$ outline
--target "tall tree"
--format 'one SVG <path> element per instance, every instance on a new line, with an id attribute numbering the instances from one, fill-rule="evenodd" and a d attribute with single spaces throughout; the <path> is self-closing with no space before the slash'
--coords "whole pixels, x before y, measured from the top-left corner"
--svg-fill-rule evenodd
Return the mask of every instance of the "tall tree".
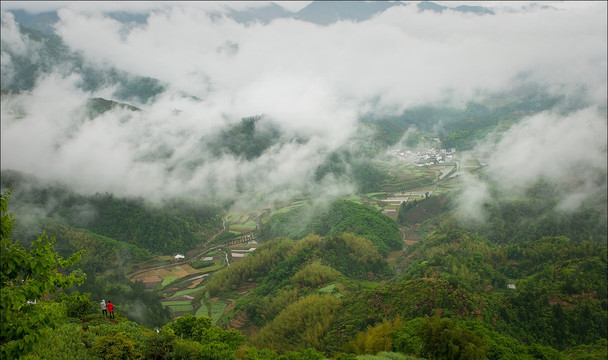
<path id="1" fill-rule="evenodd" d="M 0 350 L 4 358 L 14 358 L 28 349 L 38 340 L 41 329 L 52 324 L 58 311 L 52 307 L 58 304 L 44 301 L 46 295 L 55 293 L 57 290 L 71 287 L 74 282 L 82 284 L 86 277 L 84 273 L 75 271 L 67 274 L 65 270 L 59 271 L 59 267 L 65 269 L 78 262 L 81 256 L 80 252 L 74 254 L 65 260 L 56 253 L 54 247 L 55 239 L 49 237 L 44 233 L 31 244 L 29 251 L 18 242 L 11 239 L 14 220 L 12 214 L 8 212 L 8 200 L 13 191 L 9 190 L 1 194 L 0 208 L 1 212 L 1 294 L 0 309 L 2 321 L 0 328 Z"/>

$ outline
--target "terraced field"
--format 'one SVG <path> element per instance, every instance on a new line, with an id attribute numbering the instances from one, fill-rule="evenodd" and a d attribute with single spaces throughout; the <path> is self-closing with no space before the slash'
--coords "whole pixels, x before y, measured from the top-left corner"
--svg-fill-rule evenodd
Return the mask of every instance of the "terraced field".
<path id="1" fill-rule="evenodd" d="M 252 231 L 256 229 L 256 223 L 252 220 L 248 220 L 247 222 L 240 224 L 236 224 L 232 225 L 228 228 L 232 231 L 240 233 L 244 233 Z"/>
<path id="2" fill-rule="evenodd" d="M 409 164 L 401 164 L 390 166 L 387 163 L 385 169 L 389 175 L 389 180 L 382 185 L 382 190 L 389 193 L 404 192 L 410 190 L 431 186 L 435 184 L 439 178 L 440 170 L 426 167 L 419 167 Z"/>

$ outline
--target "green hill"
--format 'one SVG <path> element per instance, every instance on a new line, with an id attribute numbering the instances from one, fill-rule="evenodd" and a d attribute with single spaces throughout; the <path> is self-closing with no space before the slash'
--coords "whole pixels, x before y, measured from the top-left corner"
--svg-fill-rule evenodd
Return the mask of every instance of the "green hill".
<path id="1" fill-rule="evenodd" d="M 132 111 L 142 111 L 138 108 L 130 105 L 101 98 L 93 98 L 88 101 L 86 106 L 88 111 L 89 117 L 93 118 L 116 108 L 125 109 Z"/>
<path id="2" fill-rule="evenodd" d="M 12 76 L 3 76 L 0 86 L 3 91 L 19 92 L 31 90 L 37 82 L 46 74 L 54 71 L 64 75 L 77 74 L 82 77 L 82 81 L 78 84 L 83 90 L 92 92 L 110 86 L 116 86 L 112 96 L 120 101 L 133 102 L 144 104 L 155 96 L 163 92 L 166 85 L 156 79 L 133 75 L 115 68 L 106 68 L 87 63 L 81 54 L 74 52 L 62 40 L 59 36 L 42 32 L 22 25 L 18 25 L 20 33 L 29 39 L 31 46 L 36 48 L 34 57 L 31 52 L 26 52 L 3 45 L 3 50 L 11 59 Z"/>
<path id="3" fill-rule="evenodd" d="M 97 194 L 90 196 L 80 195 L 59 184 L 44 184 L 33 177 L 15 171 L 3 170 L 1 180 L 2 189 L 13 188 L 13 198 L 17 215 L 31 217 L 33 213 L 38 215 L 24 223 L 17 222 L 15 232 L 20 239 L 26 242 L 46 224 L 59 221 L 71 227 L 85 229 L 102 236 L 134 245 L 142 249 L 146 249 L 154 253 L 172 255 L 177 252 L 184 252 L 192 249 L 217 231 L 221 226 L 221 214 L 219 206 L 210 204 L 200 205 L 187 200 L 173 200 L 158 204 L 152 204 L 140 198 L 126 198 L 116 197 L 110 194 Z"/>
<path id="4" fill-rule="evenodd" d="M 186 316 L 170 322 L 155 293 L 145 291 L 141 283 L 131 284 L 118 269 L 104 273 L 95 271 L 104 268 L 99 255 L 115 266 L 123 257 L 144 260 L 148 255 L 144 250 L 85 230 L 76 230 L 56 223 L 46 229 L 59 239 L 57 247 L 66 256 L 81 245 L 86 249 L 79 264 L 70 265 L 70 269 L 88 269 L 89 279 L 76 288 L 86 296 L 68 292 L 40 299 L 37 316 L 52 308 L 56 316 L 46 324 L 32 327 L 36 336 L 29 343 L 26 358 L 47 358 L 49 353 L 61 347 L 65 353 L 81 358 L 107 357 L 109 351 L 99 344 L 114 343 L 111 353 L 122 358 L 157 357 L 187 358 L 199 354 L 225 359 L 320 359 L 415 358 L 562 359 L 605 358 L 607 340 L 607 255 L 605 238 L 593 235 L 574 239 L 553 233 L 569 233 L 580 215 L 573 213 L 558 220 L 570 226 L 556 227 L 549 236 L 542 231 L 537 235 L 504 242 L 501 237 L 488 237 L 489 231 L 477 232 L 461 223 L 452 211 L 455 202 L 425 199 L 411 211 L 429 210 L 424 216 L 411 214 L 418 221 L 431 222 L 417 242 L 401 251 L 388 262 L 378 243 L 388 249 L 400 249 L 401 241 L 396 223 L 375 210 L 347 201 L 336 201 L 323 211 L 316 213 L 304 206 L 273 216 L 266 231 L 288 231 L 291 223 L 308 219 L 295 233 L 317 230 L 299 240 L 276 238 L 259 245 L 256 251 L 212 275 L 204 285 L 206 301 L 222 300 L 226 305 L 214 316 L 221 329 L 211 326 L 211 318 Z M 489 229 L 517 218 L 525 219 L 530 213 L 526 210 L 512 216 L 506 201 L 500 207 L 486 207 Z M 118 320 L 110 321 L 95 313 L 97 306 L 88 301 L 111 296 L 118 307 Z M 24 338 L 10 330 L 2 342 L 3 350 L 8 352 Z M 158 334 L 130 322 L 125 317 L 151 327 L 163 327 Z M 40 198 L 56 198 L 57 188 L 36 194 Z M 114 207 L 125 206 L 125 215 L 132 212 L 130 201 L 118 201 Z M 10 267 L 3 266 L 3 281 L 9 281 Z M 3 229 L 3 248 L 15 251 L 6 242 Z M 32 251 L 30 257 L 45 256 L 42 252 Z M 551 206 L 543 210 L 533 214 L 549 214 Z M 22 317 L 29 318 L 27 307 L 23 309 Z M 106 195 L 105 200 L 112 204 L 114 200 Z"/>
<path id="5" fill-rule="evenodd" d="M 360 204 L 343 200 L 339 200 L 332 203 L 327 209 L 303 206 L 287 212 L 274 215 L 264 226 L 261 232 L 262 237 L 268 239 L 285 236 L 295 239 L 299 239 L 312 233 L 318 234 L 322 236 L 334 236 L 347 231 L 367 238 L 376 246 L 381 255 L 385 255 L 392 250 L 402 249 L 402 242 L 398 227 L 395 221 L 376 210 Z"/>

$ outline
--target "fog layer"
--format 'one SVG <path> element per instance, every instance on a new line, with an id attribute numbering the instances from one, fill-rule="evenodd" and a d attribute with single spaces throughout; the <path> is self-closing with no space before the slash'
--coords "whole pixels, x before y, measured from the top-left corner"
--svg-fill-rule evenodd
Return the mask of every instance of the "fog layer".
<path id="1" fill-rule="evenodd" d="M 392 8 L 365 22 L 340 21 L 325 27 L 285 17 L 266 24 L 243 25 L 225 16 L 211 16 L 208 7 L 168 3 L 146 11 L 149 16 L 144 24 L 118 22 L 94 6 L 64 7 L 59 10 L 56 32 L 72 51 L 82 54 L 87 64 L 103 69 L 114 68 L 135 75 L 161 80 L 166 90 L 145 103 L 132 104 L 142 108 L 141 113 L 118 108 L 91 119 L 84 105 L 90 97 L 112 98 L 113 85 L 93 92 L 82 90 L 80 74 L 64 75 L 59 65 L 38 79 L 33 90 L 2 96 L 2 167 L 24 171 L 45 179 L 65 182 L 84 192 L 109 192 L 155 199 L 181 195 L 193 197 L 263 202 L 308 193 L 328 196 L 352 191 L 351 185 L 326 179 L 321 185 L 312 181 L 315 169 L 327 153 L 351 144 L 352 137 L 361 131 L 358 116 L 363 113 L 396 114 L 411 106 L 447 102 L 457 106 L 491 93 L 506 91 L 521 80 L 546 86 L 549 92 L 586 98 L 590 108 L 567 116 L 549 112 L 527 119 L 504 135 L 491 162 L 490 173 L 515 187 L 541 176 L 562 180 L 582 171 L 605 172 L 606 130 L 605 110 L 606 102 L 606 2 L 559 8 L 515 5 L 497 8 L 494 15 L 479 15 L 448 10 L 439 13 L 420 11 L 413 3 Z M 253 160 L 214 152 L 204 142 L 243 117 L 262 114 L 267 122 L 280 126 L 282 139 Z M 36 42 L 20 33 L 10 13 L 2 11 L 2 76 L 6 80 L 13 76 L 11 53 L 35 53 Z M 565 209 L 581 199 L 575 196 L 562 204 Z M 583 181 L 582 190 L 598 184 Z"/>

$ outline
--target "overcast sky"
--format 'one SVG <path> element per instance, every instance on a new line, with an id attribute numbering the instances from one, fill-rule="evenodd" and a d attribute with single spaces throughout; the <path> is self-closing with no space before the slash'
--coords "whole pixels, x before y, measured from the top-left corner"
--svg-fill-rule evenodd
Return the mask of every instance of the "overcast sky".
<path id="1" fill-rule="evenodd" d="M 325 27 L 294 19 L 279 19 L 267 24 L 242 25 L 228 18 L 212 19 L 207 12 L 261 6 L 262 2 L 2 2 L 2 47 L 36 54 L 32 41 L 21 36 L 7 10 L 21 8 L 32 12 L 58 10 L 56 32 L 72 50 L 80 52 L 89 63 L 102 67 L 113 67 L 140 76 L 149 76 L 169 85 L 166 92 L 141 107 L 142 113 L 112 112 L 94 120 L 85 121 L 82 105 L 89 97 L 110 97 L 113 88 L 88 93 L 78 88 L 78 74 L 66 77 L 53 73 L 41 79 L 33 91 L 2 99 L 2 168 L 22 170 L 49 179 L 67 181 L 85 192 L 106 191 L 150 197 L 150 194 L 180 194 L 233 193 L 238 186 L 244 186 L 252 195 L 285 198 L 304 189 L 332 194 L 351 191 L 348 186 L 331 183 L 310 190 L 311 172 L 329 151 L 348 144 L 351 136 L 358 132 L 357 115 L 369 111 L 394 114 L 417 104 L 447 102 L 458 105 L 484 94 L 512 89 L 522 79 L 548 87 L 550 91 L 572 97 L 585 96 L 591 107 L 568 117 L 553 112 L 525 120 L 521 128 L 513 129 L 500 145 L 514 156 L 497 159 L 503 167 L 495 165 L 495 174 L 514 174 L 506 164 L 521 168 L 521 159 L 529 158 L 529 150 L 540 150 L 542 159 L 563 155 L 564 147 L 533 147 L 528 144 L 551 144 L 568 137 L 568 146 L 578 150 L 558 169 L 548 170 L 550 175 L 561 176 L 591 153 L 593 167 L 605 171 L 606 137 L 606 119 L 597 109 L 606 106 L 607 2 L 543 2 L 538 5 L 524 2 L 466 3 L 494 7 L 495 15 L 478 15 L 453 11 L 419 13 L 415 3 L 391 8 L 370 20 L 357 23 L 343 21 Z M 310 141 L 275 148 L 250 163 L 233 157 L 212 158 L 201 152 L 200 138 L 244 117 L 264 113 L 289 133 L 306 135 Z M 103 11 L 150 12 L 146 24 L 128 27 L 104 15 Z M 11 58 L 2 50 L 2 76 L 11 76 Z M 168 149 L 169 157 L 152 161 L 140 160 L 160 149 Z M 280 2 L 281 6 L 295 12 L 309 2 Z M 185 164 L 194 159 L 204 159 L 204 165 L 188 173 Z M 437 2 L 451 8 L 466 2 Z M 530 179 L 513 176 L 512 182 L 525 183 Z M 543 126 L 551 127 L 551 132 L 533 131 Z M 567 135 L 579 131 L 573 139 Z"/>

